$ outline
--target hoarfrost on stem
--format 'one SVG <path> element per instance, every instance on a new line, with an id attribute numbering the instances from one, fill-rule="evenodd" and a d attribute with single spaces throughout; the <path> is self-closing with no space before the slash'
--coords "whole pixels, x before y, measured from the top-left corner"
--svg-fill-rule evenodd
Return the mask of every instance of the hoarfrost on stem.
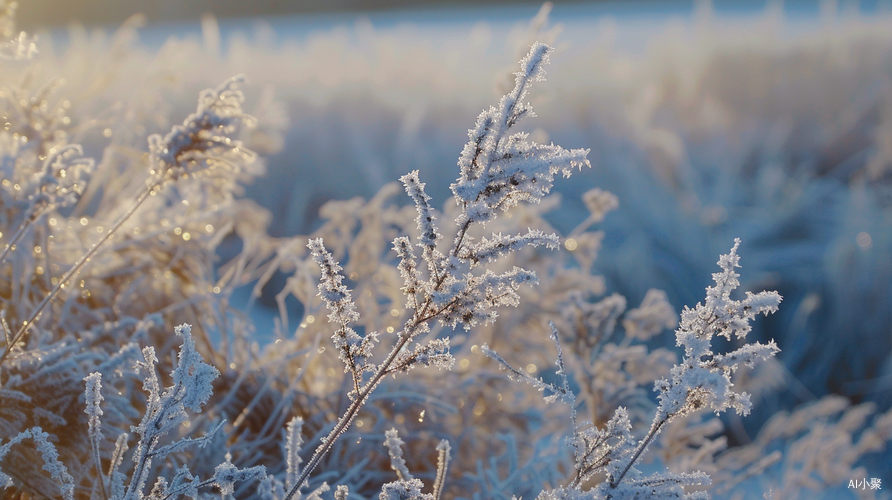
<path id="1" fill-rule="evenodd" d="M 175 328 L 175 333 L 183 339 L 176 366 L 171 374 L 172 385 L 163 390 L 155 369 L 158 361 L 153 347 L 147 347 L 142 350 L 143 361 L 138 361 L 135 368 L 143 380 L 143 388 L 148 394 L 145 413 L 140 424 L 133 429 L 140 437 L 133 455 L 134 467 L 126 491 L 119 471 L 120 459 L 112 460 L 110 476 L 112 480 L 111 500 L 163 499 L 184 495 L 197 497 L 199 488 L 216 485 L 223 495 L 232 494 L 234 483 L 265 476 L 265 468 L 261 466 L 239 469 L 231 463 L 231 456 L 227 453 L 225 462 L 217 466 L 212 477 L 203 481 L 194 477 L 186 466 L 180 467 L 170 481 L 158 476 L 148 497 L 144 493 L 154 461 L 193 446 L 204 447 L 221 427 L 222 422 L 201 438 L 183 438 L 162 446 L 160 442 L 164 436 L 172 433 L 189 418 L 188 410 L 197 414 L 213 394 L 212 382 L 220 374 L 215 368 L 205 363 L 196 349 L 191 333 L 191 325 L 184 324 Z M 101 435 L 100 430 L 101 376 L 97 371 L 86 377 L 86 412 L 89 416 L 90 437 L 93 443 L 97 470 L 102 470 L 97 450 Z M 115 454 L 119 458 L 127 440 L 119 438 Z M 101 491 L 107 496 L 105 486 L 101 482 Z"/>
<path id="2" fill-rule="evenodd" d="M 568 385 L 556 329 L 552 323 L 552 336 L 558 351 L 557 365 L 562 384 L 558 386 L 531 377 L 507 363 L 501 356 L 484 345 L 483 352 L 509 371 L 511 378 L 528 382 L 541 391 L 547 391 L 546 401 L 562 400 L 571 408 L 573 434 L 569 442 L 574 451 L 575 474 L 567 486 L 540 493 L 537 500 L 569 500 L 638 499 L 660 497 L 699 499 L 708 498 L 705 491 L 684 492 L 683 486 L 702 486 L 712 483 L 708 474 L 699 471 L 691 473 L 656 473 L 646 477 L 633 466 L 664 426 L 673 419 L 706 408 L 719 412 L 731 407 L 744 416 L 749 412 L 751 404 L 747 393 L 733 393 L 730 377 L 741 362 L 751 368 L 756 360 L 771 358 L 780 351 L 774 342 L 748 344 L 727 354 L 714 354 L 711 339 L 717 335 L 742 339 L 751 331 L 750 323 L 758 313 L 768 314 L 776 311 L 782 298 L 776 292 L 747 293 L 743 300 L 731 300 L 731 292 L 739 286 L 738 275 L 734 269 L 740 265 L 737 251 L 740 241 L 736 239 L 730 253 L 720 257 L 718 263 L 723 271 L 712 274 L 716 285 L 708 287 L 706 304 L 696 304 L 694 309 L 685 308 L 676 336 L 677 344 L 685 348 L 685 358 L 671 369 L 671 380 L 656 381 L 655 388 L 659 393 L 659 404 L 650 430 L 642 440 L 635 442 L 628 410 L 620 406 L 602 429 L 590 424 L 576 425 L 575 398 Z M 632 312 L 626 320 L 627 336 L 646 339 L 670 323 L 664 293 L 650 290 L 638 310 Z M 582 491 L 582 485 L 601 475 L 607 479 L 588 491 Z"/>
<path id="3" fill-rule="evenodd" d="M 555 145 L 540 145 L 529 141 L 526 133 L 508 134 L 509 130 L 522 119 L 535 115 L 530 104 L 524 102 L 533 83 L 544 80 L 544 67 L 552 49 L 547 45 L 536 42 L 521 62 L 521 70 L 516 73 L 515 88 L 500 100 L 498 107 L 491 107 L 480 114 L 474 128 L 468 131 L 469 141 L 465 146 L 458 162 L 461 175 L 451 187 L 457 202 L 464 208 L 456 221 L 460 226 L 472 222 L 485 222 L 494 218 L 497 213 L 513 207 L 520 201 L 538 202 L 552 188 L 554 175 L 560 172 L 567 178 L 576 167 L 591 166 L 586 157 L 590 150 L 584 149 L 567 150 Z"/>
<path id="4" fill-rule="evenodd" d="M 18 444 L 29 438 L 35 443 L 35 448 L 40 454 L 44 463 L 43 467 L 58 484 L 64 500 L 74 500 L 74 480 L 63 463 L 59 459 L 59 454 L 55 447 L 49 440 L 50 435 L 40 427 L 33 427 L 20 433 L 0 446 L 0 461 L 7 455 L 13 445 Z M 0 485 L 6 488 L 14 485 L 12 478 L 0 470 Z"/>
<path id="5" fill-rule="evenodd" d="M 439 500 L 442 492 L 449 461 L 451 448 L 448 440 L 441 440 L 437 447 L 438 457 L 437 473 L 432 493 L 423 493 L 424 482 L 416 478 L 409 472 L 403 457 L 402 446 L 405 442 L 400 438 L 395 428 L 385 432 L 384 446 L 388 448 L 388 452 L 391 462 L 391 467 L 397 474 L 398 480 L 383 485 L 378 500 Z"/>
<path id="6" fill-rule="evenodd" d="M 743 340 L 751 330 L 750 323 L 758 313 L 768 314 L 777 311 L 782 297 L 776 292 L 763 291 L 756 294 L 748 292 L 743 300 L 730 299 L 731 292 L 739 286 L 738 275 L 734 269 L 740 266 L 737 251 L 741 240 L 736 239 L 730 253 L 721 256 L 718 263 L 723 272 L 714 273 L 712 277 L 716 284 L 707 288 L 706 304 L 698 303 L 694 309 L 684 308 L 676 335 L 676 345 L 686 348 L 684 359 L 670 370 L 671 380 L 660 380 L 655 383 L 655 390 L 659 392 L 659 404 L 651 428 L 619 473 L 608 475 L 611 489 L 617 487 L 665 424 L 675 418 L 702 409 L 710 409 L 718 413 L 733 407 L 739 415 L 747 415 L 751 407 L 749 394 L 732 392 L 731 375 L 741 362 L 751 368 L 756 360 L 772 358 L 780 351 L 775 342 L 748 344 L 727 354 L 715 354 L 712 350 L 712 338 L 717 334 L 730 340 L 732 334 Z M 641 480 L 635 479 L 628 484 L 637 484 Z"/>
<path id="7" fill-rule="evenodd" d="M 241 105 L 244 101 L 244 95 L 238 87 L 245 77 L 238 76 L 230 79 L 215 88 L 205 90 L 200 94 L 196 112 L 189 115 L 181 125 L 175 126 L 164 136 L 155 134 L 148 137 L 152 168 L 158 170 L 157 174 L 164 178 L 176 179 L 186 174 L 194 173 L 216 166 L 227 166 L 235 176 L 257 164 L 257 155 L 233 137 L 245 127 L 254 125 L 255 119 L 243 112 Z"/>
<path id="8" fill-rule="evenodd" d="M 320 445 L 285 498 L 292 499 L 321 459 L 350 424 L 385 375 L 406 372 L 417 366 L 452 367 L 454 360 L 449 351 L 449 338 L 433 338 L 424 343 L 419 341 L 429 333 L 431 321 L 453 327 L 461 324 L 465 330 L 495 321 L 498 307 L 519 305 L 519 286 L 538 282 L 535 273 L 517 266 L 500 274 L 488 269 L 477 275 L 471 270 L 528 246 L 558 247 L 558 236 L 531 229 L 526 234 L 506 236 L 498 233 L 475 242 L 468 232 L 473 224 L 483 224 L 522 201 L 537 202 L 550 191 L 556 172 L 568 177 L 576 167 L 590 166 L 584 149 L 567 150 L 555 145 L 544 146 L 529 142 L 525 133 L 509 134 L 510 129 L 522 119 L 533 115 L 531 106 L 524 102 L 533 83 L 544 79 L 544 65 L 552 48 L 536 42 L 523 60 L 512 91 L 501 99 L 498 107 L 491 107 L 480 114 L 459 159 L 460 177 L 451 186 L 461 213 L 456 219 L 457 231 L 451 247 L 445 252 L 438 248 L 441 235 L 436 225 L 436 216 L 417 170 L 400 177 L 404 188 L 414 203 L 419 236 L 414 244 L 410 237 L 400 236 L 393 240 L 393 248 L 399 260 L 398 269 L 404 282 L 401 290 L 406 296 L 406 308 L 413 311 L 412 317 L 408 318 L 385 359 L 376 365 L 369 362 L 378 336 L 374 331 L 362 337 L 349 326 L 359 315 L 341 274 L 341 268 L 319 238 L 311 239 L 308 246 L 321 270 L 319 294 L 330 311 L 329 320 L 339 326 L 332 336 L 340 358 L 353 379 L 352 403 Z M 406 477 L 382 490 L 381 498 L 422 498 L 418 485 Z M 427 272 L 421 268 L 413 246 L 419 246 Z M 444 469 L 449 459 L 448 449 L 443 445 L 441 455 Z M 438 478 L 434 496 L 442 492 L 442 478 Z M 364 372 L 372 372 L 371 378 L 363 379 Z"/>
<path id="9" fill-rule="evenodd" d="M 681 321 L 676 334 L 677 345 L 685 348 L 685 359 L 671 370 L 671 380 L 658 381 L 655 387 L 660 393 L 657 420 L 667 420 L 703 408 L 708 408 L 718 413 L 728 408 L 734 408 L 738 414 L 747 415 L 751 407 L 748 394 L 731 392 L 731 375 L 741 362 L 751 368 L 757 359 L 769 359 L 780 351 L 773 339 L 767 344 L 755 343 L 746 345 L 727 354 L 715 354 L 712 350 L 712 338 L 717 335 L 730 340 L 732 335 L 743 340 L 751 330 L 750 323 L 758 313 L 768 314 L 777 311 L 782 297 L 776 292 L 763 291 L 756 294 L 748 292 L 743 300 L 730 299 L 731 292 L 739 286 L 738 275 L 733 269 L 740 266 L 737 251 L 740 241 L 736 238 L 730 254 L 722 255 L 718 263 L 723 272 L 712 274 L 716 285 L 708 287 L 705 304 L 698 303 L 694 309 L 685 308 L 681 315 Z"/>

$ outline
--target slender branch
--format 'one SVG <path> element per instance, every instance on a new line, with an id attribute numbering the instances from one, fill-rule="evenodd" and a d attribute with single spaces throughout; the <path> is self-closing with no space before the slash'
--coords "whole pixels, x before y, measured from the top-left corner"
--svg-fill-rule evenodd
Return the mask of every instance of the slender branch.
<path id="1" fill-rule="evenodd" d="M 444 305 L 438 310 L 426 316 L 422 316 L 418 321 L 418 324 L 420 324 L 435 318 L 452 306 L 457 302 L 455 298 Z"/>
<path id="2" fill-rule="evenodd" d="M 361 389 L 361 380 L 362 376 L 355 363 L 354 358 L 350 357 L 349 360 L 349 368 L 351 372 L 354 390 L 358 396 Z"/>
<path id="3" fill-rule="evenodd" d="M 663 425 L 670 419 L 666 418 L 654 423 L 648 434 L 640 443 L 635 453 L 618 477 L 610 483 L 611 488 L 616 488 L 620 483 L 624 477 L 646 448 L 658 433 Z"/>
<path id="4" fill-rule="evenodd" d="M 516 191 L 526 194 L 518 197 L 536 202 L 551 189 L 551 175 L 560 169 L 568 176 L 572 166 L 589 163 L 583 158 L 587 151 L 574 149 L 566 159 L 556 155 L 554 163 L 548 162 L 547 167 L 538 165 L 545 183 L 532 189 L 540 177 L 533 176 L 527 185 L 521 186 L 519 181 L 498 198 L 489 199 L 493 193 L 490 189 L 477 190 L 475 201 L 486 200 L 484 212 L 468 215 L 468 202 L 474 188 L 462 189 L 468 183 L 479 178 L 493 164 L 492 157 L 482 166 L 479 158 L 484 152 L 491 157 L 493 152 L 481 147 L 482 141 L 494 134 L 494 151 L 504 150 L 506 146 L 505 132 L 528 111 L 521 102 L 530 83 L 542 79 L 541 65 L 546 62 L 550 48 L 537 42 L 521 63 L 522 71 L 518 73 L 514 89 L 501 100 L 499 110 L 492 108 L 479 114 L 475 131 L 469 132 L 471 140 L 463 151 L 460 160 L 462 176 L 453 191 L 462 207 L 464 216 L 456 220 L 461 222 L 451 250 L 445 254 L 440 262 L 435 261 L 436 237 L 423 230 L 427 225 L 423 219 L 427 197 L 416 187 L 409 187 L 415 180 L 416 172 L 403 180 L 419 208 L 419 222 L 425 247 L 423 258 L 429 262 L 430 274 L 423 293 L 423 308 L 416 307 L 412 319 L 408 321 L 383 363 L 378 366 L 372 376 L 315 451 L 284 499 L 292 500 L 304 485 L 325 454 L 331 450 L 335 442 L 346 430 L 386 374 L 390 373 L 397 358 L 404 347 L 416 339 L 422 331 L 421 326 L 436 318 L 453 305 L 451 301 L 441 309 L 428 315 L 429 309 L 437 309 L 433 298 L 451 276 L 452 258 L 459 258 L 468 231 L 472 223 L 486 221 L 495 216 L 492 210 L 500 208 L 499 203 L 514 204 L 517 198 L 504 198 Z M 328 271 L 323 268 L 323 283 L 320 287 L 320 295 L 329 303 L 329 307 L 337 316 L 342 301 L 350 301 L 349 294 L 340 277 L 331 280 L 329 297 L 325 282 Z M 486 297 L 491 291 L 483 293 L 493 307 L 499 305 L 499 297 Z M 498 285 L 510 288 L 517 284 L 509 280 Z M 498 191 L 498 181 L 494 180 L 489 186 Z M 311 240 L 310 247 L 322 244 L 317 240 Z M 467 159 L 470 147 L 474 147 L 473 156 Z M 555 153 L 565 151 L 553 145 Z M 497 115 L 501 123 L 494 124 Z M 583 160 L 573 159 L 580 154 Z M 327 257 L 323 255 L 319 266 Z M 432 245 L 427 239 L 435 240 Z M 435 489 L 437 496 L 441 490 Z"/>
<path id="5" fill-rule="evenodd" d="M 576 487 L 581 483 L 586 471 L 592 470 L 595 467 L 584 467 L 584 465 L 587 460 L 594 452 L 607 438 L 604 438 L 594 442 L 578 460 L 576 465 L 577 469 L 575 477 L 567 487 Z M 603 457 L 595 461 L 597 464 Z"/>
<path id="6" fill-rule="evenodd" d="M 166 500 L 172 497 L 176 497 L 182 495 L 186 488 L 182 486 L 179 489 L 172 491 L 162 498 L 162 500 Z M 211 486 L 215 483 L 215 479 L 213 477 L 199 483 L 196 487 L 196 489 Z"/>
<path id="7" fill-rule="evenodd" d="M 22 222 L 10 241 L 5 247 L 0 255 L 0 264 L 4 263 L 17 242 L 36 218 L 36 217 L 32 215 Z"/>
<path id="8" fill-rule="evenodd" d="M 438 453 L 438 462 L 437 473 L 433 489 L 434 500 L 440 500 L 443 491 L 450 458 L 450 446 L 447 440 L 442 440 L 437 447 Z"/>
<path id="9" fill-rule="evenodd" d="M 97 440 L 91 439 L 91 443 L 92 447 L 94 464 L 96 471 L 96 476 L 100 485 L 100 489 L 102 496 L 103 500 L 109 500 L 105 485 L 105 479 L 102 473 L 101 465 L 101 461 L 99 452 Z"/>
<path id="10" fill-rule="evenodd" d="M 122 455 L 125 452 L 126 442 L 128 434 L 123 433 L 118 436 L 114 452 L 112 456 L 107 477 L 110 487 L 113 483 L 114 475 L 120 463 L 123 459 Z"/>
<path id="11" fill-rule="evenodd" d="M 461 248 L 462 242 L 469 228 L 471 223 L 469 218 L 463 225 L 460 230 L 452 254 L 457 257 L 459 252 Z M 465 206 L 467 205 L 465 202 Z"/>
<path id="12" fill-rule="evenodd" d="M 415 336 L 408 334 L 403 336 L 390 352 L 385 361 L 379 367 L 374 375 L 340 418 L 335 426 L 315 451 L 290 490 L 283 500 L 292 500 L 312 472 L 324 456 L 333 446 L 338 437 L 348 428 L 370 394 L 378 385 L 387 373 L 387 371 L 399 352 Z M 412 326 L 418 326 L 418 322 Z"/>
<path id="13" fill-rule="evenodd" d="M 131 481 L 123 497 L 125 499 L 129 499 L 141 486 L 142 481 L 140 479 L 144 473 L 145 468 L 150 465 L 148 463 L 153 456 L 160 435 L 155 433 L 155 429 L 146 429 L 147 433 L 152 433 L 149 437 L 149 442 L 140 447 L 139 452 L 139 460 L 135 460 L 137 464 L 134 469 Z M 163 421 L 167 412 L 173 405 L 180 391 L 184 387 L 178 384 L 174 389 L 172 394 L 159 411 L 159 415 L 152 419 L 155 428 L 158 429 Z"/>
<path id="14" fill-rule="evenodd" d="M 604 459 L 610 454 L 610 450 L 608 450 L 590 464 L 592 465 L 583 468 L 577 469 L 577 473 L 575 477 L 568 487 L 575 488 L 579 486 L 587 475 L 593 471 L 605 466 L 608 462 Z M 585 454 L 585 458 L 588 458 L 596 449 L 592 448 Z"/>
<path id="15" fill-rule="evenodd" d="M 372 377 L 357 395 L 335 426 L 318 447 L 283 500 L 292 500 L 304 484 L 309 476 L 327 452 L 330 451 L 338 437 L 348 428 L 368 397 L 390 371 L 391 366 L 399 353 L 416 335 L 412 333 L 419 326 L 436 316 L 425 316 L 432 303 L 432 297 L 428 295 L 421 310 L 417 309 L 413 320 L 399 337 L 399 341 L 392 348 L 384 362 L 380 364 Z M 435 290 L 439 289 L 445 277 L 445 273 L 435 284 Z M 466 223 L 464 228 L 465 232 L 469 224 Z M 458 241 L 456 247 L 461 243 Z"/>
<path id="16" fill-rule="evenodd" d="M 98 250 L 133 214 L 141 205 L 161 184 L 163 180 L 157 180 L 148 186 L 139 196 L 134 204 L 123 214 L 117 220 L 112 226 L 77 262 L 61 277 L 56 285 L 40 302 L 27 320 L 26 319 L 0 357 L 0 367 L 6 359 L 14 346 L 20 341 L 38 318 L 43 311 L 65 286 L 66 283 L 78 274 L 84 265 L 88 263 Z"/>

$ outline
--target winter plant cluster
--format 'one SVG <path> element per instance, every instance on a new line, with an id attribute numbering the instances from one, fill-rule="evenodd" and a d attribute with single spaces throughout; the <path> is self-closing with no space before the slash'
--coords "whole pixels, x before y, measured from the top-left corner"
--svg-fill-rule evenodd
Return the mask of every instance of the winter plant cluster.
<path id="1" fill-rule="evenodd" d="M 671 380 L 663 379 L 655 383 L 659 401 L 652 425 L 646 435 L 638 441 L 634 438 L 627 408 L 619 407 L 602 430 L 590 424 L 578 425 L 576 417 L 576 399 L 569 385 L 556 327 L 551 323 L 552 334 L 558 353 L 557 363 L 560 386 L 532 378 L 510 365 L 499 355 L 484 345 L 483 351 L 510 371 L 515 378 L 528 381 L 540 390 L 549 392 L 546 401 L 560 400 L 570 407 L 573 435 L 569 441 L 574 453 L 575 475 L 567 487 L 541 494 L 539 499 L 628 498 L 671 497 L 708 498 L 703 490 L 685 496 L 682 485 L 708 485 L 711 479 L 704 472 L 684 473 L 658 473 L 645 477 L 633 467 L 663 427 L 675 419 L 705 409 L 719 413 L 731 407 L 741 415 L 748 414 L 752 405 L 748 394 L 732 392 L 731 375 L 741 363 L 751 368 L 757 360 L 771 358 L 780 351 L 772 340 L 767 346 L 759 343 L 748 344 L 727 354 L 713 353 L 711 342 L 714 336 L 723 336 L 730 340 L 732 333 L 741 340 L 751 331 L 750 321 L 759 313 L 769 314 L 776 311 L 782 298 L 775 292 L 748 293 L 745 300 L 730 299 L 731 292 L 739 286 L 734 268 L 739 266 L 736 251 L 741 240 L 736 240 L 730 253 L 722 256 L 718 263 L 723 271 L 712 276 L 717 286 L 707 288 L 706 305 L 698 303 L 694 309 L 685 309 L 676 336 L 678 345 L 685 348 L 684 359 L 670 370 Z M 580 485 L 603 473 L 606 480 L 591 491 L 581 492 Z"/>
<path id="2" fill-rule="evenodd" d="M 840 484 L 840 473 L 865 473 L 858 461 L 892 440 L 892 412 L 872 419 L 875 408 L 829 397 L 791 414 L 776 414 L 751 442 L 729 447 L 725 420 L 703 418 L 706 412 L 749 414 L 752 393 L 766 385 L 754 364 L 780 352 L 774 341 L 745 343 L 756 315 L 777 312 L 781 295 L 765 291 L 737 298 L 740 239 L 720 259 L 705 301 L 677 315 L 665 293 L 651 288 L 634 309 L 592 271 L 604 234 L 590 229 L 619 205 L 617 197 L 596 187 L 583 194 L 588 217 L 562 239 L 542 215 L 560 203 L 550 192 L 558 177 L 589 167 L 588 151 L 537 143 L 517 125 L 534 114 L 528 101 L 533 84 L 542 81 L 552 48 L 534 42 L 514 75 L 513 88 L 477 117 L 459 157 L 452 201 L 435 208 L 416 169 L 370 198 L 330 201 L 319 208 L 322 226 L 308 235 L 281 239 L 268 235 L 269 214 L 241 196 L 241 186 L 264 172 L 263 157 L 281 149 L 284 123 L 270 94 L 263 94 L 250 115 L 240 76 L 199 94 L 197 110 L 183 118 L 164 106 L 164 92 L 147 90 L 130 104 L 104 103 L 104 79 L 74 93 L 60 80 L 41 81 L 39 42 L 14 28 L 15 3 L 0 2 L 3 68 L 22 79 L 0 89 L 4 128 L 0 133 L 0 322 L 4 331 L 0 364 L 0 484 L 6 497 L 101 500 L 199 498 L 439 500 L 449 498 L 627 499 L 638 498 L 704 498 L 736 491 L 777 491 L 786 498 Z M 281 275 L 287 276 L 275 298 L 280 311 L 270 343 L 260 346 L 249 315 L 235 306 L 237 290 L 249 286 L 255 299 Z M 655 342 L 672 327 L 681 356 Z M 834 471 L 812 458 L 832 442 Z M 92 117 L 79 114 L 78 98 L 105 109 Z M 511 381 L 524 380 L 545 394 L 544 400 Z M 106 61 L 123 66 L 126 49 Z M 557 348 L 556 368 L 551 370 L 550 344 Z"/>

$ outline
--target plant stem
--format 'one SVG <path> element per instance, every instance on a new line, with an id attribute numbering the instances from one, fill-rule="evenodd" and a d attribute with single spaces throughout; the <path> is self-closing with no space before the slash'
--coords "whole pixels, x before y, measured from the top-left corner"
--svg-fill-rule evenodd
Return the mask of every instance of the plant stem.
<path id="1" fill-rule="evenodd" d="M 10 241 L 5 247 L 0 255 L 0 264 L 4 263 L 18 240 L 19 240 L 26 230 L 35 219 L 35 217 L 28 217 L 20 226 Z"/>
<path id="2" fill-rule="evenodd" d="M 653 424 L 648 434 L 640 443 L 635 453 L 618 477 L 618 478 L 610 483 L 611 488 L 616 488 L 630 469 L 653 439 L 659 432 L 664 424 L 670 419 L 667 417 Z"/>
<path id="3" fill-rule="evenodd" d="M 369 395 L 373 392 L 388 373 L 397 356 L 403 347 L 415 338 L 418 326 L 434 317 L 424 317 L 432 302 L 431 297 L 427 297 L 421 311 L 417 309 L 413 320 L 404 331 L 405 335 L 401 336 L 400 340 L 393 347 L 385 360 L 378 368 L 372 377 L 362 390 L 357 392 L 356 397 L 321 444 L 316 449 L 314 453 L 289 491 L 284 500 L 292 500 L 312 472 L 327 452 L 331 450 L 335 442 L 344 431 L 349 427 L 356 415 L 365 403 Z M 443 281 L 441 277 L 437 282 L 435 289 L 439 288 Z"/>
<path id="4" fill-rule="evenodd" d="M 291 500 L 324 456 L 333 446 L 338 437 L 347 429 L 356 415 L 362 407 L 370 394 L 379 384 L 394 361 L 399 352 L 414 336 L 407 333 L 393 348 L 384 362 L 380 366 L 368 383 L 352 402 L 347 410 L 340 418 L 335 426 L 316 450 L 289 491 L 284 500 Z"/>
<path id="5" fill-rule="evenodd" d="M 103 500 L 109 500 L 105 485 L 105 479 L 102 473 L 100 456 L 99 454 L 98 443 L 95 439 L 91 439 L 91 443 L 92 447 L 94 464 L 96 471 L 96 476 L 100 485 L 100 489 L 102 496 Z"/>
<path id="6" fill-rule="evenodd" d="M 292 500 L 323 457 L 332 447 L 341 434 L 349 427 L 359 410 L 363 407 L 368 396 L 373 392 L 388 373 L 391 366 L 402 348 L 415 338 L 418 326 L 436 317 L 442 310 L 429 316 L 425 316 L 432 303 L 431 296 L 427 296 L 420 311 L 416 306 L 414 319 L 405 330 L 405 334 L 392 349 L 385 360 L 378 368 L 372 377 L 362 390 L 357 392 L 356 397 L 334 427 L 318 447 L 283 500 Z M 469 219 L 461 227 L 451 252 L 452 256 L 457 256 L 465 236 L 471 224 Z M 431 276 L 435 282 L 434 290 L 439 290 L 447 275 L 445 272 L 442 276 Z M 431 269 L 436 273 L 436 265 Z"/>
<path id="7" fill-rule="evenodd" d="M 98 250 L 133 214 L 141 205 L 161 184 L 162 180 L 157 180 L 145 189 L 138 197 L 135 203 L 123 214 L 117 220 L 107 232 L 59 279 L 55 286 L 41 301 L 28 319 L 24 321 L 0 357 L 0 367 L 6 359 L 14 346 L 20 341 L 52 300 L 64 287 L 66 283 L 80 272 L 84 265 L 88 263 Z"/>

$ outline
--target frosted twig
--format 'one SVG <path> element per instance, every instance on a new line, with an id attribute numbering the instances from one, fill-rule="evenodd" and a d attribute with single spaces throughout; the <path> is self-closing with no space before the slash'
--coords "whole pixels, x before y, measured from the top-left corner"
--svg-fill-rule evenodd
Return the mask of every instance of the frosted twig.
<path id="1" fill-rule="evenodd" d="M 299 455 L 303 440 L 301 435 L 303 423 L 303 418 L 296 416 L 286 425 L 286 473 L 285 486 L 290 489 L 294 484 L 299 472 L 299 467 L 302 460 Z"/>
<path id="2" fill-rule="evenodd" d="M 243 80 L 239 77 L 229 80 L 215 89 L 208 89 L 201 93 L 197 112 L 187 117 L 182 126 L 176 126 L 164 137 L 154 135 L 149 137 L 150 158 L 152 166 L 151 175 L 144 190 L 138 195 L 134 204 L 118 218 L 96 243 L 60 278 L 57 283 L 35 308 L 13 337 L 13 343 L 7 345 L 0 358 L 0 367 L 10 354 L 12 347 L 22 339 L 44 310 L 72 278 L 76 276 L 97 252 L 151 195 L 155 195 L 163 184 L 221 163 L 234 168 L 249 165 L 256 160 L 256 155 L 236 140 L 228 137 L 238 132 L 244 123 L 251 123 L 253 119 L 241 111 L 240 103 L 245 99 L 236 86 Z M 68 148 L 53 157 L 66 159 L 75 158 Z M 48 159 L 46 165 L 57 165 Z"/>
<path id="3" fill-rule="evenodd" d="M 502 98 L 498 108 L 492 107 L 480 114 L 459 160 L 461 175 L 451 187 L 462 210 L 456 221 L 458 232 L 449 251 L 444 254 L 437 249 L 438 233 L 429 199 L 416 170 L 401 178 L 407 192 L 415 203 L 422 255 L 428 266 L 428 279 L 422 279 L 409 238 L 397 237 L 392 244 L 400 260 L 399 267 L 409 308 L 414 309 L 413 317 L 407 320 L 385 359 L 377 366 L 370 363 L 371 349 L 378 337 L 374 332 L 361 337 L 347 325 L 359 318 L 349 291 L 344 285 L 339 266 L 319 239 L 311 240 L 308 245 L 322 271 L 319 293 L 330 311 L 329 320 L 339 325 L 333 337 L 341 359 L 353 376 L 352 403 L 316 449 L 284 500 L 292 500 L 323 457 L 348 427 L 385 375 L 427 364 L 449 369 L 453 362 L 446 339 L 436 339 L 411 351 L 404 348 L 430 331 L 429 322 L 435 320 L 452 327 L 461 323 L 465 329 L 495 320 L 498 307 L 520 303 L 517 291 L 521 285 L 536 283 L 535 273 L 516 267 L 499 275 L 489 270 L 480 275 L 458 273 L 461 268 L 468 269 L 482 261 L 489 261 L 526 245 L 556 247 L 558 237 L 531 230 L 527 235 L 506 238 L 499 235 L 476 245 L 469 245 L 464 238 L 472 224 L 484 223 L 521 201 L 537 202 L 551 190 L 554 173 L 561 172 L 568 177 L 575 167 L 588 166 L 587 150 L 565 150 L 557 146 L 543 146 L 529 142 L 525 134 L 506 135 L 513 126 L 524 117 L 533 115 L 530 105 L 523 102 L 532 83 L 544 79 L 543 67 L 551 48 L 536 42 L 522 61 L 512 92 Z M 398 488 L 417 488 L 416 484 L 404 481 Z M 373 372 L 368 380 L 362 381 L 361 373 Z"/>
<path id="4" fill-rule="evenodd" d="M 91 374 L 84 378 L 86 382 L 85 395 L 86 406 L 85 413 L 89 416 L 88 423 L 88 434 L 90 439 L 92 451 L 92 457 L 96 471 L 96 476 L 100 485 L 100 490 L 103 500 L 109 500 L 109 496 L 106 490 L 104 478 L 102 472 L 101 461 L 99 451 L 99 445 L 102 439 L 100 418 L 103 413 L 100 407 L 101 402 L 103 398 L 101 394 L 101 373 L 96 372 Z"/>
<path id="5" fill-rule="evenodd" d="M 444 439 L 440 441 L 437 447 L 438 455 L 438 460 L 437 473 L 433 489 L 434 500 L 440 500 L 443 491 L 446 475 L 451 457 L 450 453 L 451 447 L 448 441 Z"/>
<path id="6" fill-rule="evenodd" d="M 652 426 L 620 473 L 610 481 L 611 488 L 616 488 L 665 424 L 677 417 L 689 414 L 700 409 L 710 409 L 718 413 L 732 407 L 741 415 L 749 414 L 751 406 L 748 394 L 731 392 L 731 375 L 741 363 L 751 367 L 758 358 L 767 359 L 781 351 L 772 339 L 767 345 L 758 343 L 748 344 L 730 354 L 718 355 L 711 350 L 711 341 L 714 336 L 745 338 L 751 329 L 750 323 L 758 313 L 770 314 L 777 310 L 782 298 L 777 292 L 762 291 L 756 294 L 748 292 L 743 300 L 730 299 L 731 292 L 739 286 L 738 275 L 734 269 L 739 266 L 738 248 L 741 240 L 737 238 L 729 254 L 722 255 L 718 262 L 723 272 L 712 274 L 716 285 L 708 287 L 705 305 L 698 303 L 694 309 L 684 308 L 676 335 L 677 345 L 685 347 L 685 358 L 671 369 L 671 380 L 660 380 L 655 383 L 655 390 L 659 391 L 659 404 Z"/>
<path id="7" fill-rule="evenodd" d="M 410 481 L 415 478 L 407 469 L 405 460 L 402 455 L 402 445 L 406 443 L 400 439 L 396 429 L 392 429 L 385 432 L 385 437 L 384 446 L 387 447 L 391 463 L 391 468 L 395 471 L 400 480 Z"/>
<path id="8" fill-rule="evenodd" d="M 64 465 L 60 462 L 58 452 L 53 444 L 48 440 L 49 434 L 43 431 L 41 427 L 33 427 L 18 434 L 0 446 L 0 460 L 7 455 L 13 445 L 18 444 L 27 439 L 32 440 L 44 463 L 43 469 L 51 474 L 49 475 L 58 482 L 64 500 L 74 500 L 74 480 Z M 0 485 L 8 487 L 13 485 L 12 478 L 0 470 Z"/>

